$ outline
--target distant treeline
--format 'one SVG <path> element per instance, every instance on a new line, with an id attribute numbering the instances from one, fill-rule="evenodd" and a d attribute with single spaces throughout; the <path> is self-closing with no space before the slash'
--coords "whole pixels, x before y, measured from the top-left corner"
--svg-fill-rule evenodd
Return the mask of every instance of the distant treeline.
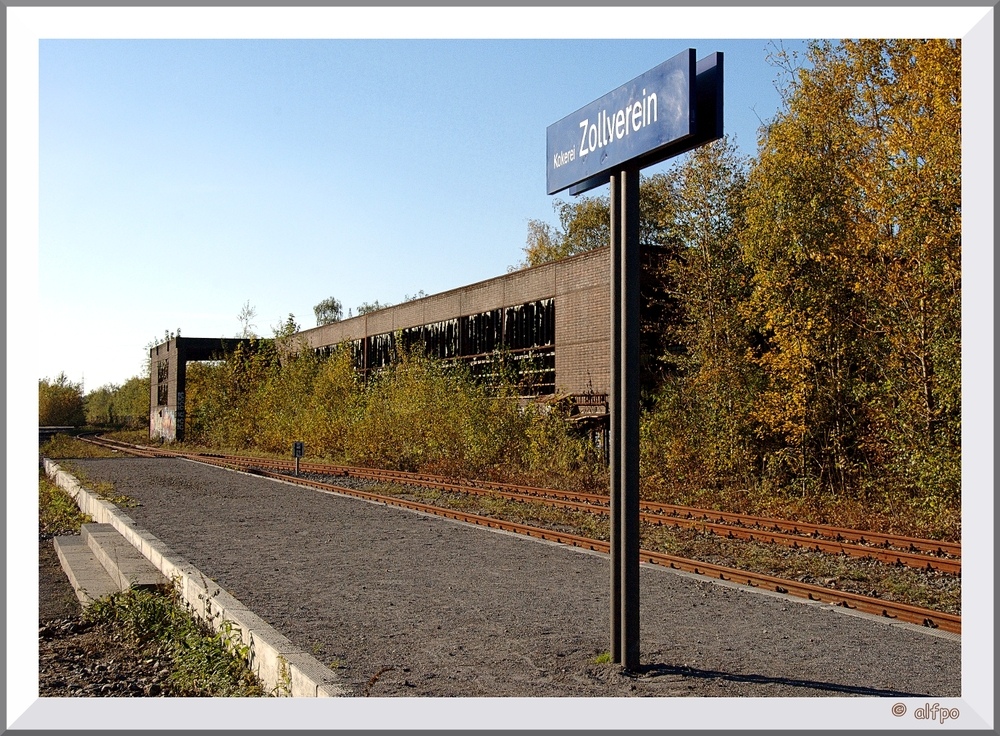
<path id="1" fill-rule="evenodd" d="M 122 385 L 108 384 L 84 395 L 82 383 L 73 383 L 63 372 L 54 379 L 39 379 L 39 426 L 88 426 L 118 429 L 134 429 L 148 426 L 149 416 L 149 375 L 130 378 Z"/>

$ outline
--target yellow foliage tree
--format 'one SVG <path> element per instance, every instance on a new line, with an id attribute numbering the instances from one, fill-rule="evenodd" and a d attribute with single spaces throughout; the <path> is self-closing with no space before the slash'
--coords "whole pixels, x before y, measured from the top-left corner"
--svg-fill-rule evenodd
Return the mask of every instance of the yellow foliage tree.
<path id="1" fill-rule="evenodd" d="M 747 314 L 764 328 L 768 347 L 758 359 L 770 379 L 757 413 L 764 433 L 781 441 L 774 455 L 806 485 L 806 478 L 839 492 L 852 487 L 872 465 L 898 471 L 896 480 L 916 490 L 938 482 L 946 496 L 957 492 L 960 320 L 960 48 L 957 41 L 892 39 L 812 43 L 807 67 L 799 70 L 787 97 L 786 109 L 765 129 L 758 161 L 751 174 L 744 241 L 747 259 L 754 269 L 755 289 Z"/>

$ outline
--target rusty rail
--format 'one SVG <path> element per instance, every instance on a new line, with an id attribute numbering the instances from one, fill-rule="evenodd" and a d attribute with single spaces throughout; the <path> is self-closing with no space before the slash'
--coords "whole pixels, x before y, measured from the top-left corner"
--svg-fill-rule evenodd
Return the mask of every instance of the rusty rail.
<path id="1" fill-rule="evenodd" d="M 640 520 L 646 523 L 701 530 L 727 538 L 778 544 L 792 548 L 874 559 L 884 563 L 957 574 L 961 572 L 961 546 L 954 543 L 836 527 L 644 501 L 640 506 Z M 435 475 L 317 463 L 302 463 L 298 466 L 302 472 L 363 478 L 384 482 L 394 482 L 458 493 L 499 495 L 510 500 L 534 502 L 544 499 L 547 504 L 588 513 L 608 514 L 608 496 L 509 484 L 463 480 L 457 481 Z M 289 470 L 295 466 L 289 460 L 229 455 L 208 455 L 160 450 L 153 450 L 163 456 L 181 456 L 193 459 L 209 457 L 222 459 L 237 465 Z M 136 452 L 149 452 L 148 448 L 129 445 Z M 102 440 L 120 447 L 125 444 Z"/>
<path id="2" fill-rule="evenodd" d="M 643 500 L 641 508 L 651 514 L 657 514 L 674 519 L 698 520 L 809 537 L 823 537 L 837 541 L 894 547 L 908 552 L 923 552 L 939 556 L 961 558 L 961 545 L 957 543 L 833 526 L 705 509 Z M 582 493 L 546 488 L 464 479 L 456 481 L 442 476 L 428 474 L 313 463 L 301 465 L 304 470 L 332 475 L 341 474 L 357 477 L 365 476 L 381 480 L 394 480 L 415 485 L 419 483 L 438 484 L 442 487 L 489 489 L 542 497 L 564 499 L 606 506 L 610 502 L 607 494 Z M 285 467 L 288 461 L 268 459 L 260 462 L 274 463 L 270 467 Z"/>
<path id="3" fill-rule="evenodd" d="M 640 550 L 640 561 L 731 582 L 856 610 L 880 616 L 960 634 L 962 617 L 918 607 L 774 577 L 647 550 Z M 581 536 L 454 510 L 317 481 L 263 470 L 254 470 L 255 474 L 316 489 L 355 497 L 452 519 L 485 527 L 493 528 L 609 554 L 609 542 Z M 220 466 L 234 467 L 230 462 L 222 458 L 205 459 Z"/>
<path id="4" fill-rule="evenodd" d="M 957 574 L 961 572 L 960 545 L 908 537 L 788 521 L 651 502 L 641 502 L 640 520 L 652 524 L 696 529 L 713 533 L 726 538 L 779 544 L 793 548 L 875 559 L 885 563 Z M 367 478 L 384 482 L 395 482 L 460 493 L 498 495 L 507 499 L 528 502 L 544 500 L 551 505 L 589 513 L 608 514 L 607 496 L 512 485 L 449 480 L 440 476 L 302 462 L 299 470 L 320 474 Z M 288 460 L 223 456 L 231 462 L 285 470 L 292 468 Z M 871 544 L 854 544 L 847 540 L 867 541 Z M 934 550 L 932 555 L 913 550 Z M 780 529 L 794 529 L 799 533 L 789 533 Z"/>

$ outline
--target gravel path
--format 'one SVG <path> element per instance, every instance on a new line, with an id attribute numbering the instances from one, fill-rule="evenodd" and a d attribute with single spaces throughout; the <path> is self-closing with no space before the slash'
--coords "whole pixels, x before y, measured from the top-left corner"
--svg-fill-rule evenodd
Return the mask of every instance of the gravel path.
<path id="1" fill-rule="evenodd" d="M 960 641 L 655 568 L 641 570 L 641 673 L 627 677 L 614 665 L 593 663 L 608 648 L 609 568 L 604 556 L 175 459 L 71 460 L 90 480 L 114 482 L 116 490 L 141 502 L 125 512 L 306 651 L 334 668 L 356 696 L 688 696 L 757 697 L 906 696 L 947 697 L 960 695 Z"/>

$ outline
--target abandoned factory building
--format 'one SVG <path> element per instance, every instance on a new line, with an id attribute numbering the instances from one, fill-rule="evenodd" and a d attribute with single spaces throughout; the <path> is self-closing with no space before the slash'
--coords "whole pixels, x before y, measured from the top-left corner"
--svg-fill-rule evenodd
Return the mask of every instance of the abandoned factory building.
<path id="1" fill-rule="evenodd" d="M 610 381 L 610 249 L 606 247 L 563 259 L 299 332 L 297 336 L 316 352 L 328 352 L 340 345 L 350 345 L 356 368 L 365 375 L 389 363 L 400 349 L 419 349 L 432 358 L 469 363 L 474 375 L 483 376 L 495 368 L 498 356 L 516 368 L 523 394 L 536 395 L 569 395 L 590 414 L 606 412 L 606 397 Z M 150 438 L 170 441 L 183 439 L 186 362 L 217 358 L 235 347 L 239 340 L 178 337 L 150 349 L 151 389 Z M 655 323 L 666 302 L 652 249 L 643 249 L 643 323 Z M 643 340 L 648 344 L 655 336 L 644 330 Z"/>

